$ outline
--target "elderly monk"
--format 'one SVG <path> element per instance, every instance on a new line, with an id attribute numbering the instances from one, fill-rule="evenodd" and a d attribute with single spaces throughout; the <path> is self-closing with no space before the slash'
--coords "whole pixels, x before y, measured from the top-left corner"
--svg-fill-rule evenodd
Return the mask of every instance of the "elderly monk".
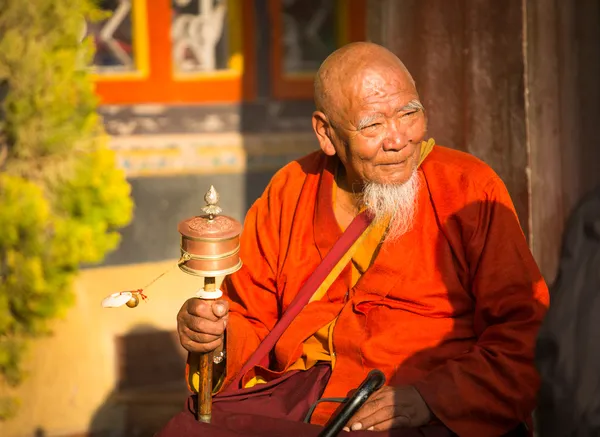
<path id="1" fill-rule="evenodd" d="M 387 384 L 369 399 L 347 424 L 348 430 L 383 431 L 400 427 L 417 428 L 439 422 L 459 436 L 493 437 L 512 433 L 530 418 L 539 381 L 533 363 L 535 338 L 548 304 L 548 292 L 527 245 L 505 186 L 491 168 L 473 156 L 436 145 L 426 138 L 426 114 L 409 72 L 394 54 L 372 43 L 353 43 L 333 52 L 321 66 L 315 79 L 315 111 L 311 121 L 321 149 L 281 169 L 248 212 L 241 238 L 242 269 L 225 280 L 223 287 L 226 298 L 212 305 L 194 298 L 186 302 L 177 316 L 181 344 L 189 351 L 188 374 L 190 389 L 197 390 L 197 354 L 210 351 L 223 358 L 221 387 L 227 387 L 276 322 L 312 272 L 357 214 L 366 209 L 374 217 L 372 226 L 346 267 L 324 292 L 312 298 L 279 339 L 272 354 L 268 372 L 249 372 L 242 380 L 243 387 L 252 387 L 296 369 L 303 372 L 322 362 L 332 367 L 322 398 L 344 398 L 357 387 L 372 368 L 383 370 Z M 311 423 L 325 425 L 340 404 L 321 402 L 312 414 Z"/>

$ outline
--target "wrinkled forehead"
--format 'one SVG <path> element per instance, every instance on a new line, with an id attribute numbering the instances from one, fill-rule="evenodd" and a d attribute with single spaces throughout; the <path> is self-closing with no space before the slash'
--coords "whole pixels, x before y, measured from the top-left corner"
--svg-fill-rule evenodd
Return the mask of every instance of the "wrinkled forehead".
<path id="1" fill-rule="evenodd" d="M 367 68 L 355 75 L 349 84 L 348 89 L 346 113 L 349 116 L 369 109 L 370 108 L 384 110 L 389 107 L 390 111 L 396 106 L 400 107 L 405 105 L 412 100 L 418 99 L 418 95 L 411 77 L 410 77 L 406 71 L 399 67 L 392 66 L 392 67 L 372 69 Z"/>

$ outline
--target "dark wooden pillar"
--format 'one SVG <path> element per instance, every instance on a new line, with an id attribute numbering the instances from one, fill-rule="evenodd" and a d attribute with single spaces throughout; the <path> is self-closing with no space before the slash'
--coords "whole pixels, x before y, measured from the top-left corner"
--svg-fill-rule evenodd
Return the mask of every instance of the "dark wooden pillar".
<path id="1" fill-rule="evenodd" d="M 555 277 L 565 221 L 576 202 L 600 181 L 600 0 L 371 0 L 369 4 L 369 36 L 371 40 L 387 46 L 403 60 L 415 78 L 422 100 L 428 111 L 430 134 L 441 144 L 472 153 L 491 165 L 507 185 L 533 252 L 547 281 L 552 282 Z"/>
<path id="2" fill-rule="evenodd" d="M 554 0 L 524 0 L 526 39 L 524 58 L 526 69 L 526 94 L 528 103 L 527 118 L 531 168 L 532 250 L 548 281 L 552 281 L 556 276 L 564 226 L 574 206 L 589 191 L 600 183 L 600 0 L 574 0 L 569 2 Z"/>

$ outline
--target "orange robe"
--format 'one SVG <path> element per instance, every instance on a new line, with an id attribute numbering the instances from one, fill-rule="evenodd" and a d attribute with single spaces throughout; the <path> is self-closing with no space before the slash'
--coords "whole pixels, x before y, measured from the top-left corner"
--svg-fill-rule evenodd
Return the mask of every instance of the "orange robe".
<path id="1" fill-rule="evenodd" d="M 396 241 L 384 241 L 374 261 L 353 287 L 351 264 L 346 267 L 321 300 L 309 303 L 290 325 L 277 344 L 270 370 L 258 368 L 244 376 L 244 384 L 257 376 L 267 379 L 281 375 L 302 356 L 304 342 L 337 317 L 330 339 L 336 363 L 323 397 L 344 397 L 364 379 L 370 369 L 377 368 L 385 372 L 388 385 L 411 384 L 417 388 L 436 417 L 460 436 L 500 436 L 531 415 L 539 380 L 533 364 L 535 336 L 548 305 L 548 291 L 528 247 L 504 184 L 487 165 L 467 154 L 436 146 L 418 169 L 421 185 L 414 228 Z M 226 385 L 250 356 L 341 233 L 332 206 L 333 171 L 337 160 L 316 152 L 281 169 L 247 214 L 241 241 L 242 269 L 226 279 L 223 288 L 231 303 L 227 335 Z M 324 424 L 339 405 L 322 403 L 315 411 L 311 422 Z"/>
<path id="2" fill-rule="evenodd" d="M 333 331 L 337 318 L 332 321 L 320 329 L 312 336 L 305 341 L 303 347 L 303 352 L 299 359 L 288 368 L 288 370 L 307 370 L 319 362 L 328 361 L 333 368 L 335 365 L 335 357 L 332 353 L 333 349 Z M 384 223 L 380 223 L 375 226 L 370 227 L 366 232 L 365 238 L 361 241 L 352 257 L 350 265 L 351 269 L 351 279 L 349 288 L 354 287 L 362 274 L 368 269 L 375 258 L 385 234 L 386 229 L 389 223 L 389 217 Z M 336 199 L 336 194 L 338 187 L 334 178 L 332 189 L 333 207 L 335 211 Z M 313 296 L 310 301 L 320 299 L 323 297 L 318 289 Z M 422 152 L 421 155 L 427 155 L 430 151 Z M 345 232 L 345 228 L 339 228 Z"/>

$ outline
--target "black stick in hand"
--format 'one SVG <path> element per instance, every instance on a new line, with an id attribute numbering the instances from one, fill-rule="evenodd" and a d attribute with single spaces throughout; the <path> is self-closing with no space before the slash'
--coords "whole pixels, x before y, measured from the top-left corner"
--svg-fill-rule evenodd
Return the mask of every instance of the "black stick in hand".
<path id="1" fill-rule="evenodd" d="M 354 415 L 368 399 L 371 395 L 382 387 L 386 380 L 385 375 L 379 370 L 375 369 L 370 371 L 355 393 L 350 397 L 341 410 L 329 423 L 325 428 L 317 437 L 333 437 L 337 435 Z"/>

